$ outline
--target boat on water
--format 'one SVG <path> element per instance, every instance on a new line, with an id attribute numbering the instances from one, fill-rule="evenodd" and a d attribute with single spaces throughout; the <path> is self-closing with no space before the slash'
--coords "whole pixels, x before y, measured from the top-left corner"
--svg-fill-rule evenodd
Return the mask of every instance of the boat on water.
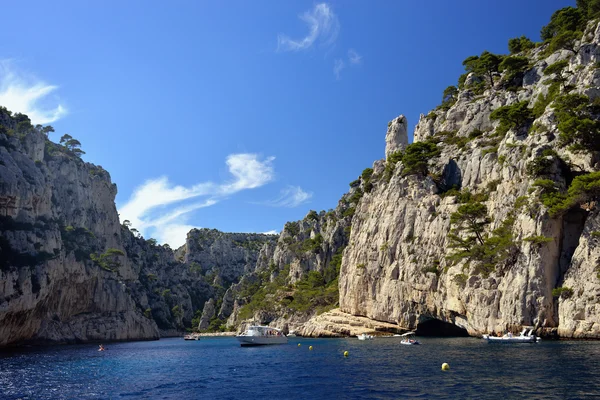
<path id="1" fill-rule="evenodd" d="M 287 335 L 287 337 L 297 337 L 297 336 L 295 332 L 296 331 L 290 331 Z"/>
<path id="2" fill-rule="evenodd" d="M 249 326 L 243 334 L 236 336 L 242 347 L 249 346 L 280 344 L 287 344 L 288 340 L 287 338 L 280 329 L 264 326 Z"/>
<path id="3" fill-rule="evenodd" d="M 373 336 L 372 335 L 368 335 L 364 333 L 363 334 L 357 335 L 358 340 L 372 340 L 373 338 Z"/>
<path id="4" fill-rule="evenodd" d="M 184 340 L 200 340 L 200 335 L 198 334 L 186 334 L 188 335 L 184 335 Z"/>
<path id="5" fill-rule="evenodd" d="M 514 336 L 511 332 L 507 333 L 501 337 L 497 337 L 488 335 L 483 335 L 482 338 L 488 342 L 509 343 L 531 343 L 540 342 L 541 338 L 534 335 L 532 329 L 527 330 L 526 327 L 518 336 Z"/>
<path id="6" fill-rule="evenodd" d="M 414 332 L 409 332 L 398 336 L 402 337 L 402 339 L 400 343 L 403 345 L 420 345 L 420 343 L 418 340 L 414 339 L 416 332 L 412 331 Z"/>

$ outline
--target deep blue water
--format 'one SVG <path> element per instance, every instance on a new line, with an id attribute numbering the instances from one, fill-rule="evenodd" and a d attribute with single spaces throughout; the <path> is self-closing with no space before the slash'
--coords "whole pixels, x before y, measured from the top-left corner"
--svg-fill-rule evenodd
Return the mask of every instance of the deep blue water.
<path id="1" fill-rule="evenodd" d="M 476 338 L 421 338 L 422 346 L 401 346 L 398 338 L 381 338 L 362 342 L 355 339 L 313 339 L 291 338 L 289 345 L 241 348 L 234 338 L 204 338 L 199 341 L 184 341 L 180 339 L 167 339 L 151 342 L 108 343 L 106 352 L 97 352 L 97 345 L 77 345 L 22 349 L 0 352 L 0 399 L 86 399 L 90 398 L 223 399 L 248 399 L 265 396 L 270 399 L 386 399 L 390 398 L 483 399 L 505 400 L 509 398 L 560 399 L 600 398 L 600 342 L 544 342 L 537 344 L 490 344 Z M 441 372 L 442 362 L 450 363 L 451 371 Z M 345 350 L 349 351 L 349 358 L 342 357 Z"/>

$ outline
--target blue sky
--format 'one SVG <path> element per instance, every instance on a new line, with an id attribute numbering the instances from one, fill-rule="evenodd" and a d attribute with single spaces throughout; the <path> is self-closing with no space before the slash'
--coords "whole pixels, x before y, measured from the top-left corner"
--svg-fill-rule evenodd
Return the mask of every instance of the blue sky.
<path id="1" fill-rule="evenodd" d="M 326 1 L 262 1 L 96 1 L 18 1 L 4 4 L 0 49 L 0 103 L 10 109 L 29 113 L 35 122 L 50 123 L 55 127 L 54 141 L 66 132 L 81 141 L 86 160 L 107 168 L 118 187 L 117 206 L 123 219 L 128 217 L 145 236 L 181 246 L 190 227 L 209 227 L 225 231 L 254 232 L 279 231 L 286 221 L 301 219 L 308 211 L 334 208 L 350 182 L 384 155 L 386 123 L 400 114 L 407 115 L 411 132 L 420 116 L 439 104 L 444 87 L 454 84 L 463 70 L 462 59 L 485 50 L 506 54 L 508 38 L 525 35 L 539 41 L 539 31 L 554 11 L 575 1 L 546 0 L 489 2 L 477 0 L 393 1 Z"/>

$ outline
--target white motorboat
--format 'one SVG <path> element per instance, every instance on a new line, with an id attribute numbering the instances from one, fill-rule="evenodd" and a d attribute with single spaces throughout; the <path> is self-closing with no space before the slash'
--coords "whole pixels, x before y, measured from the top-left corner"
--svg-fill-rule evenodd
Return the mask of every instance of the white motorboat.
<path id="1" fill-rule="evenodd" d="M 364 333 L 363 334 L 357 335 L 358 340 L 372 340 L 373 338 L 373 336 L 372 335 L 368 335 Z"/>
<path id="2" fill-rule="evenodd" d="M 295 337 L 297 336 L 295 332 L 296 331 L 290 331 L 287 335 L 287 337 Z"/>
<path id="3" fill-rule="evenodd" d="M 200 335 L 198 334 L 196 334 L 192 333 L 194 334 L 189 334 L 184 336 L 184 340 L 200 340 Z"/>
<path id="4" fill-rule="evenodd" d="M 288 340 L 287 338 L 280 329 L 264 326 L 249 326 L 243 334 L 236 336 L 242 347 L 243 346 L 255 346 L 259 345 L 282 344 L 287 344 Z"/>
<path id="5" fill-rule="evenodd" d="M 542 341 L 540 337 L 536 337 L 533 333 L 533 329 L 527 330 L 526 328 L 518 335 L 520 336 L 515 336 L 510 332 L 506 334 L 501 337 L 497 337 L 488 335 L 483 335 L 482 338 L 489 342 L 512 343 L 533 343 Z"/>
<path id="6" fill-rule="evenodd" d="M 410 332 L 400 335 L 403 338 L 400 343 L 403 345 L 420 345 L 419 341 L 413 338 L 416 333 L 416 332 L 412 331 L 414 332 Z"/>

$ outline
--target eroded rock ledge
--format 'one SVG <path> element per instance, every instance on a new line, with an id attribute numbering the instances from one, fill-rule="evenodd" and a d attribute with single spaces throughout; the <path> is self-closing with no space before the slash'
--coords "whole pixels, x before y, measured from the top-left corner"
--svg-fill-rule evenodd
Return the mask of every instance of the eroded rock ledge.
<path id="1" fill-rule="evenodd" d="M 386 322 L 376 321 L 365 317 L 348 314 L 343 312 L 338 309 L 335 309 L 318 316 L 305 323 L 296 329 L 296 333 L 302 336 L 309 337 L 342 337 L 359 335 L 363 333 L 373 334 L 382 333 L 396 333 L 406 331 L 398 325 Z"/>

